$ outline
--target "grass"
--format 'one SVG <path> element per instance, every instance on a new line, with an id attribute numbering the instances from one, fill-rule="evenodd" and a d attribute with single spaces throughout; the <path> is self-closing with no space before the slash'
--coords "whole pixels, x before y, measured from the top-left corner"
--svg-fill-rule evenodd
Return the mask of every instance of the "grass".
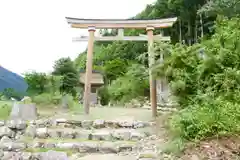
<path id="1" fill-rule="evenodd" d="M 11 112 L 11 107 L 12 103 L 9 101 L 0 101 L 0 120 L 4 120 L 8 118 Z"/>

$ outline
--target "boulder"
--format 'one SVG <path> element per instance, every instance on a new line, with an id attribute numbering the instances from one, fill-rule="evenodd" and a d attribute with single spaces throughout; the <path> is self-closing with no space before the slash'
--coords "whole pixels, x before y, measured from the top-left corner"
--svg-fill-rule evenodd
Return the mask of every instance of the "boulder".
<path id="1" fill-rule="evenodd" d="M 10 119 L 14 119 L 29 120 L 33 120 L 37 119 L 37 109 L 35 105 L 35 104 L 30 103 L 30 104 L 14 103 L 13 108 L 12 106 L 12 110 L 10 114 Z"/>

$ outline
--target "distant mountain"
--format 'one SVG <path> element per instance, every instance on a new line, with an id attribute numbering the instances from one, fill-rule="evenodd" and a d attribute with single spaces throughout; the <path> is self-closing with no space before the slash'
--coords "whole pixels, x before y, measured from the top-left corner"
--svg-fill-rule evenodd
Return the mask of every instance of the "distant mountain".
<path id="1" fill-rule="evenodd" d="M 25 81 L 23 77 L 2 67 L 0 65 L 0 92 L 1 92 L 5 89 L 11 88 L 14 89 L 15 92 L 22 93 L 26 93 L 27 87 L 28 89 L 28 85 Z"/>

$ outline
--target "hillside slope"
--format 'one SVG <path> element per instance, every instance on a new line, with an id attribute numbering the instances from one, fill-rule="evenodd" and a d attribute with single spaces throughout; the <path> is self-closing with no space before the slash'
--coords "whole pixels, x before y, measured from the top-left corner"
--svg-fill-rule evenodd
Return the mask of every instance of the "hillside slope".
<path id="1" fill-rule="evenodd" d="M 26 91 L 28 87 L 27 83 L 25 82 L 24 78 L 19 75 L 4 68 L 0 66 L 0 91 L 1 93 L 4 89 L 11 88 L 15 90 L 17 92 L 23 93 L 26 92 Z"/>

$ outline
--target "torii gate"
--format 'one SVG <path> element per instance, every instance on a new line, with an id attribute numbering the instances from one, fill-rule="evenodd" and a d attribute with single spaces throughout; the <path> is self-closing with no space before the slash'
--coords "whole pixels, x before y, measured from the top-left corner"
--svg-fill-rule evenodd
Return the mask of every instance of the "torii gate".
<path id="1" fill-rule="evenodd" d="M 93 53 L 93 49 L 94 41 L 113 41 L 117 40 L 117 41 L 121 40 L 128 41 L 148 41 L 149 64 L 150 72 L 149 70 L 150 84 L 150 95 L 152 112 L 152 116 L 155 117 L 157 116 L 157 109 L 156 86 L 156 80 L 153 78 L 151 68 L 155 61 L 154 56 L 154 49 L 153 45 L 154 41 L 162 40 L 163 41 L 170 41 L 170 37 L 164 37 L 161 35 L 153 35 L 154 28 L 163 28 L 172 27 L 173 23 L 176 22 L 177 18 L 162 19 L 148 20 L 126 19 L 83 19 L 66 17 L 67 21 L 71 26 L 73 28 L 88 29 L 89 36 L 82 36 L 78 38 L 75 38 L 75 41 L 88 41 L 87 59 L 86 70 L 85 84 L 84 97 L 84 105 L 85 113 L 89 115 L 89 109 L 90 101 L 89 94 L 90 96 L 91 86 L 92 65 Z M 109 36 L 103 37 L 105 36 L 94 37 L 94 33 L 98 29 L 118 29 L 118 36 Z M 148 35 L 130 36 L 124 36 L 124 29 L 128 29 L 126 28 L 131 28 L 146 29 Z"/>

